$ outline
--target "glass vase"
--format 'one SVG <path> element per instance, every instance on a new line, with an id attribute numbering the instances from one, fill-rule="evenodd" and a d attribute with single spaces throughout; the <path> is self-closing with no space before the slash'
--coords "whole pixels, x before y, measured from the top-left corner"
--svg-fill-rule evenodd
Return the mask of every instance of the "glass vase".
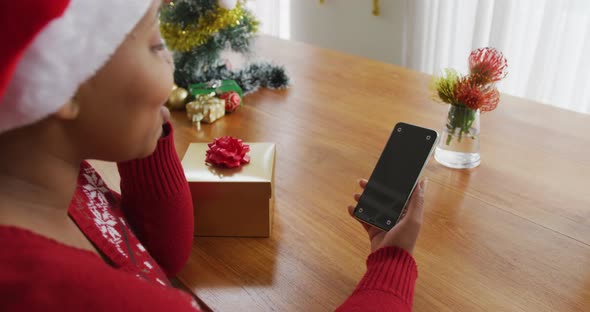
<path id="1" fill-rule="evenodd" d="M 446 124 L 442 132 L 441 138 L 435 151 L 435 159 L 441 164 L 447 167 L 460 169 L 464 169 L 477 167 L 480 163 L 480 111 L 471 109 L 462 105 L 449 105 L 449 109 Z"/>

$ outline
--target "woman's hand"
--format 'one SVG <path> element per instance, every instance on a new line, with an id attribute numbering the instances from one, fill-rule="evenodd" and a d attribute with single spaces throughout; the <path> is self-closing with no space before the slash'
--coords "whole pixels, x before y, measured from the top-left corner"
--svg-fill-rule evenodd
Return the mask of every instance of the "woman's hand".
<path id="1" fill-rule="evenodd" d="M 424 194 L 428 183 L 428 178 L 420 182 L 415 189 L 407 205 L 407 209 L 401 217 L 401 219 L 390 231 L 386 232 L 380 229 L 359 221 L 368 233 L 371 244 L 371 251 L 373 252 L 383 247 L 396 246 L 404 249 L 411 254 L 415 246 L 419 234 L 423 219 Z M 362 178 L 359 182 L 360 187 L 364 190 L 368 181 Z M 350 205 L 347 210 L 352 217 L 355 206 Z M 354 194 L 354 199 L 358 202 L 361 194 Z"/>

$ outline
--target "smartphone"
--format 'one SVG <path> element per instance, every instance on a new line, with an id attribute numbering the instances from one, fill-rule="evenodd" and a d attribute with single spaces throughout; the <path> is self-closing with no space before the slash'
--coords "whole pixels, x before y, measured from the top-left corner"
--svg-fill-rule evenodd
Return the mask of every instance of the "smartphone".
<path id="1" fill-rule="evenodd" d="M 438 140 L 438 133 L 433 130 L 406 123 L 397 123 L 382 153 L 354 210 L 354 216 L 361 221 L 386 231 L 390 230 L 398 222 L 403 214 L 407 204 L 420 176 L 430 157 Z"/>

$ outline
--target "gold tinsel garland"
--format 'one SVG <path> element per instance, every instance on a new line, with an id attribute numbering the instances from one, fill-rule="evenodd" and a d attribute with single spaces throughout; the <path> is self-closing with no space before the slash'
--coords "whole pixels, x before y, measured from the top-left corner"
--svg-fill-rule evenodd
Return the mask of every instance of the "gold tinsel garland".
<path id="1" fill-rule="evenodd" d="M 164 22 L 160 24 L 161 33 L 168 47 L 175 51 L 186 52 L 190 51 L 195 48 L 206 43 L 211 37 L 221 30 L 228 27 L 240 24 L 247 12 L 243 9 L 241 0 L 239 1 L 234 9 L 227 9 L 219 7 L 215 10 L 204 15 L 195 23 L 188 25 L 184 28 L 174 23 Z M 252 27 L 254 33 L 257 31 L 258 21 L 253 19 Z M 172 2 L 170 5 L 174 5 Z"/>

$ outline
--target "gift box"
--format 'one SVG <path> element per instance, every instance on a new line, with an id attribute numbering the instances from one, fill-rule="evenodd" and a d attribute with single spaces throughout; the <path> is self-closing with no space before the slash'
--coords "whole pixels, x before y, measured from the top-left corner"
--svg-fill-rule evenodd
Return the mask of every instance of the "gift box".
<path id="1" fill-rule="evenodd" d="M 205 163 L 208 145 L 204 143 L 191 143 L 182 161 L 182 165 L 191 191 L 194 206 L 195 236 L 269 237 L 271 232 L 274 201 L 273 195 L 274 189 L 275 144 L 269 143 L 244 143 L 250 145 L 250 163 L 237 168 L 223 168 Z"/>
<path id="2" fill-rule="evenodd" d="M 225 115 L 225 101 L 221 99 L 208 95 L 197 95 L 195 100 L 186 104 L 186 109 L 188 120 L 194 123 L 200 122 L 212 123 L 221 118 Z"/>
<path id="3" fill-rule="evenodd" d="M 242 99 L 243 92 L 239 85 L 233 80 L 214 80 L 205 83 L 191 84 L 189 87 L 191 94 L 195 96 L 200 95 L 217 94 L 221 94 L 232 91 L 237 93 Z"/>

